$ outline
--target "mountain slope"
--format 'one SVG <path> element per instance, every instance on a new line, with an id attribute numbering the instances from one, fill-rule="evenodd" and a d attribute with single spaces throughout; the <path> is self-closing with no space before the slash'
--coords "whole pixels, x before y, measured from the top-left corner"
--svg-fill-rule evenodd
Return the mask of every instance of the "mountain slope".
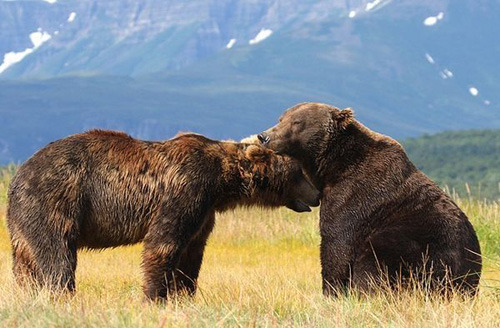
<path id="1" fill-rule="evenodd" d="M 500 27 L 495 15 L 500 9 L 500 3 L 490 0 L 453 2 L 445 0 L 415 2 L 408 0 L 342 1 L 300 0 L 206 1 L 59 1 L 53 4 L 41 1 L 0 1 L 0 49 L 0 53 L 34 49 L 18 63 L 8 66 L 0 75 L 0 122 L 5 129 L 0 130 L 0 163 L 23 160 L 37 149 L 52 140 L 93 127 L 122 129 L 138 137 L 149 139 L 164 139 L 172 136 L 179 130 L 193 130 L 217 138 L 239 138 L 262 130 L 275 123 L 282 111 L 298 102 L 309 101 L 329 102 L 340 107 L 352 106 L 358 118 L 371 128 L 399 139 L 443 130 L 500 127 L 500 66 L 496 63 L 500 55 L 500 37 L 496 32 Z M 30 40 L 30 33 L 36 33 L 39 42 L 45 34 L 51 37 L 35 47 Z"/>

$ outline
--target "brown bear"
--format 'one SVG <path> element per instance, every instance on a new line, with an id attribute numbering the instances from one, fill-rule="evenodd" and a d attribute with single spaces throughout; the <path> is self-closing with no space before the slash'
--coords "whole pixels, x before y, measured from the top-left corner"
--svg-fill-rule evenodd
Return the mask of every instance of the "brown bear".
<path id="1" fill-rule="evenodd" d="M 309 211 L 309 206 L 319 206 L 319 193 L 305 177 L 299 162 L 258 145 L 214 141 L 200 135 L 187 134 L 162 142 L 141 141 L 119 132 L 95 130 L 78 134 L 53 142 L 39 151 L 20 167 L 10 186 L 7 219 L 13 250 L 13 269 L 18 282 L 30 281 L 58 290 L 74 290 L 78 248 L 96 249 L 144 242 L 143 258 L 144 292 L 149 299 L 165 299 L 169 291 L 184 291 L 191 294 L 195 292 L 197 280 L 207 239 L 213 228 L 215 212 L 223 211 L 239 205 L 255 205 L 269 207 L 286 206 L 298 212 Z"/>
<path id="2" fill-rule="evenodd" d="M 410 279 L 428 291 L 450 291 L 450 287 L 474 295 L 478 286 L 481 270 L 480 247 L 474 229 L 466 216 L 447 194 L 413 165 L 400 144 L 390 137 L 371 131 L 353 118 L 353 112 L 349 109 L 340 110 L 330 105 L 318 103 L 301 103 L 287 110 L 281 117 L 279 123 L 258 136 L 262 143 L 279 153 L 291 156 L 299 160 L 315 185 L 322 193 L 320 212 L 321 256 L 323 290 L 326 295 L 346 290 L 350 285 L 369 292 L 382 277 L 392 287 L 408 286 Z"/>

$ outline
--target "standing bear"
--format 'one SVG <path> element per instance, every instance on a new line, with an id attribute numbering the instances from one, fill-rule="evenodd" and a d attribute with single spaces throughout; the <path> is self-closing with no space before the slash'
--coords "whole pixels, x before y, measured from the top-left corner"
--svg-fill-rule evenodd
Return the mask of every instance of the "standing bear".
<path id="1" fill-rule="evenodd" d="M 281 117 L 279 123 L 258 136 L 262 143 L 279 153 L 289 155 L 299 160 L 315 185 L 322 193 L 320 212 L 321 256 L 323 291 L 326 295 L 345 290 L 349 285 L 369 292 L 382 277 L 393 286 L 405 286 L 411 280 L 427 290 L 446 291 L 450 288 L 474 295 L 478 286 L 481 270 L 480 247 L 474 229 L 466 216 L 448 195 L 412 164 L 400 144 L 391 138 L 370 130 L 354 119 L 351 109 L 340 110 L 330 105 L 318 103 L 303 103 L 288 109 Z"/>
<path id="2" fill-rule="evenodd" d="M 319 193 L 304 176 L 300 164 L 291 158 L 279 155 L 261 146 L 211 140 L 200 135 L 186 134 L 164 142 L 141 141 L 119 132 L 96 130 L 55 141 L 39 151 L 20 167 L 10 186 L 7 220 L 13 251 L 13 271 L 19 283 L 30 281 L 58 290 L 74 290 L 78 248 L 96 249 L 144 242 L 143 258 L 144 292 L 149 299 L 165 299 L 169 292 L 182 290 L 188 293 L 194 293 L 207 239 L 213 228 L 215 212 L 227 210 L 238 205 L 255 205 L 269 207 L 286 206 L 298 212 L 309 211 L 309 206 L 319 206 Z"/>

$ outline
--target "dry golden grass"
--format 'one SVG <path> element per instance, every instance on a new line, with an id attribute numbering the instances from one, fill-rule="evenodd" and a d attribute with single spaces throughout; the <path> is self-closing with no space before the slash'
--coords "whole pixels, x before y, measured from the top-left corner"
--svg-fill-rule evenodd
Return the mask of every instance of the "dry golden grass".
<path id="1" fill-rule="evenodd" d="M 77 294 L 73 297 L 54 299 L 48 292 L 34 293 L 19 289 L 13 282 L 9 241 L 5 226 L 4 213 L 0 213 L 0 327 L 112 327 L 213 326 L 271 326 L 352 327 L 500 327 L 500 265 L 498 261 L 500 253 L 500 205 L 470 201 L 458 201 L 476 225 L 486 255 L 484 276 L 479 296 L 474 299 L 453 298 L 448 300 L 424 296 L 420 293 L 382 293 L 367 297 L 351 295 L 337 299 L 325 299 L 321 292 L 319 253 L 318 212 L 300 215 L 285 209 L 270 211 L 257 209 L 239 210 L 218 216 L 216 228 L 207 248 L 199 282 L 199 292 L 194 298 L 180 297 L 165 304 L 153 304 L 143 303 L 141 288 L 140 245 L 107 250 L 101 252 L 89 251 L 79 252 L 77 275 Z"/>

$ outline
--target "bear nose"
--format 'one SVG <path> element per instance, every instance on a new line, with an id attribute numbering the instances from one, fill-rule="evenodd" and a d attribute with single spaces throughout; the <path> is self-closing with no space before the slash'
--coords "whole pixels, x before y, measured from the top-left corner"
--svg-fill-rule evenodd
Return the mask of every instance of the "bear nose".
<path id="1" fill-rule="evenodd" d="M 258 139 L 261 143 L 265 145 L 266 144 L 270 141 L 269 135 L 268 137 L 265 133 L 261 133 L 257 136 L 258 138 Z"/>

